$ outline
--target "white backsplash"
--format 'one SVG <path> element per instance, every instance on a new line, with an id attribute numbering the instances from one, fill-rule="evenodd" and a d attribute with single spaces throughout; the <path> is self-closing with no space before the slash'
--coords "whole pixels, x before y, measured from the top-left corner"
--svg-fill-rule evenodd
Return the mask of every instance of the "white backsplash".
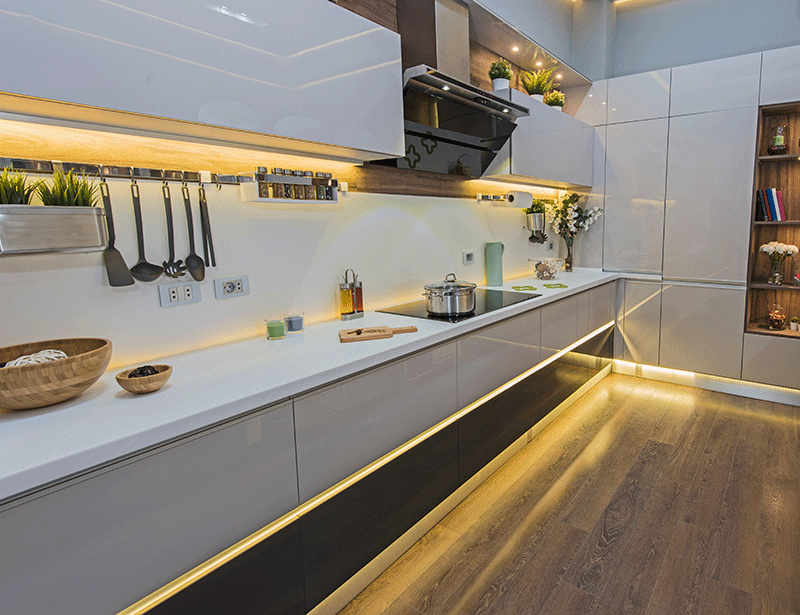
<path id="1" fill-rule="evenodd" d="M 207 187 L 217 267 L 207 269 L 200 303 L 165 309 L 160 307 L 157 285 L 174 281 L 170 277 L 119 289 L 108 286 L 101 253 L 22 256 L 0 258 L 0 274 L 4 311 L 0 346 L 65 337 L 105 337 L 114 343 L 112 367 L 155 360 L 160 357 L 263 334 L 265 318 L 275 318 L 291 312 L 304 312 L 307 323 L 337 318 L 336 286 L 346 268 L 353 268 L 363 283 L 365 308 L 370 310 L 420 298 L 423 286 L 453 272 L 460 279 L 484 284 L 484 243 L 501 240 L 505 246 L 503 265 L 505 279 L 526 276 L 530 270 L 526 259 L 566 253 L 561 239 L 550 231 L 557 250 L 548 254 L 545 246 L 528 242 L 522 210 L 460 199 L 345 193 L 338 204 L 325 205 L 241 203 L 237 186 Z M 147 259 L 159 263 L 168 257 L 161 183 L 140 180 Z M 129 181 L 109 181 L 119 250 L 130 267 L 138 261 Z M 222 301 L 214 298 L 213 279 L 248 274 L 251 295 Z M 176 258 L 185 259 L 188 249 L 186 222 L 179 184 L 171 184 L 176 236 Z M 578 265 L 601 267 L 600 242 L 584 235 L 576 242 Z M 191 190 L 198 253 L 202 253 L 196 186 Z M 462 265 L 462 251 L 475 251 L 475 264 Z M 596 224 L 587 233 L 602 238 L 602 224 Z"/>

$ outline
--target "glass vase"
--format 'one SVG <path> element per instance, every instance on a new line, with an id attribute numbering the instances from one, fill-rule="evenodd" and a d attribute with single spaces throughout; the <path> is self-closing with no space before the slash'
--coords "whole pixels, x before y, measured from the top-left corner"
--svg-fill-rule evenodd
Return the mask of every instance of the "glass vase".
<path id="1" fill-rule="evenodd" d="M 781 272 L 781 263 L 777 262 L 771 262 L 771 269 L 767 281 L 768 284 L 775 285 L 781 285 L 783 280 Z"/>
<path id="2" fill-rule="evenodd" d="M 573 272 L 573 250 L 574 238 L 566 238 L 565 241 L 567 249 L 567 255 L 564 264 L 564 268 L 566 272 Z"/>
<path id="3" fill-rule="evenodd" d="M 768 316 L 768 325 L 770 330 L 780 330 L 784 329 L 786 320 L 786 314 L 783 307 L 779 304 L 772 304 L 769 309 Z"/>

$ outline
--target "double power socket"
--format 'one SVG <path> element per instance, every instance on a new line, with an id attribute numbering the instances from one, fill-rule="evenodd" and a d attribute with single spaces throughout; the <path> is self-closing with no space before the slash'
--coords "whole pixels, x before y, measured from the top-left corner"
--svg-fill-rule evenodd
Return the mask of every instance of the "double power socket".
<path id="1" fill-rule="evenodd" d="M 173 307 L 201 302 L 202 297 L 199 283 L 194 281 L 170 283 L 159 285 L 160 307 Z M 250 294 L 249 279 L 246 275 L 237 277 L 214 279 L 215 298 L 224 299 L 243 296 Z"/>

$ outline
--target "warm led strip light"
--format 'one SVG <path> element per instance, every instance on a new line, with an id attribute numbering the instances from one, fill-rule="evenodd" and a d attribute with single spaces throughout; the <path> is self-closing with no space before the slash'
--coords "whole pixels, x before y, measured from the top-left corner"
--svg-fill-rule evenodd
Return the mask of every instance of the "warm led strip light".
<path id="1" fill-rule="evenodd" d="M 494 390 L 395 449 L 288 513 L 230 547 L 127 608 L 116 615 L 142 615 L 176 594 L 276 533 L 308 512 L 319 506 L 360 480 L 379 469 L 430 437 L 452 424 L 478 407 L 502 393 L 538 371 L 549 365 L 597 335 L 613 327 L 615 321 L 610 321 L 582 338 Z"/>

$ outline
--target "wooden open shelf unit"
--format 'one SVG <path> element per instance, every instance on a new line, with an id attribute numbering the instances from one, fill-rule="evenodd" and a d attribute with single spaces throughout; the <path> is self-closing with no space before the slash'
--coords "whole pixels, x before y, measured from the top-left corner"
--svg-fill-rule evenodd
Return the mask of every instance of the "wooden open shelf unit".
<path id="1" fill-rule="evenodd" d="M 800 317 L 800 291 L 800 286 L 793 285 L 793 277 L 800 268 L 800 255 L 786 260 L 782 268 L 784 284 L 777 286 L 765 283 L 771 267 L 766 254 L 760 251 L 760 246 L 773 241 L 800 246 L 800 102 L 790 104 L 762 107 L 759 114 L 759 129 L 758 150 L 756 154 L 755 189 L 774 188 L 781 191 L 786 217 L 785 221 L 757 221 L 755 190 L 753 196 L 750 254 L 748 273 L 747 317 L 746 332 L 776 336 L 800 338 L 800 334 L 789 330 L 789 320 L 793 317 Z M 780 304 L 786 312 L 787 322 L 785 330 L 780 331 L 770 330 L 766 325 L 768 308 L 775 303 Z M 776 126 L 785 126 L 786 142 L 789 149 L 788 154 L 771 156 L 767 152 Z"/>

